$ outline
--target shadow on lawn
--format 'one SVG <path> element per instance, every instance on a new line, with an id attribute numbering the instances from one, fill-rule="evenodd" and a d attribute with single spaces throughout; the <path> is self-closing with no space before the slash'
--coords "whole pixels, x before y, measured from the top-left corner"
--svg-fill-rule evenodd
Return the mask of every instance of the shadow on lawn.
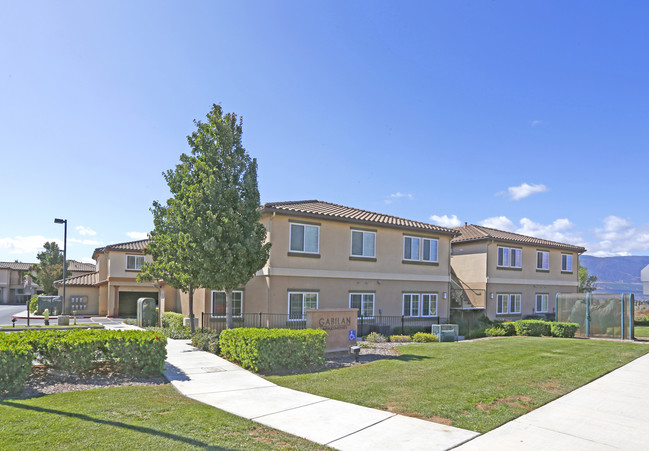
<path id="1" fill-rule="evenodd" d="M 60 415 L 84 421 L 126 429 L 146 434 L 153 435 L 184 443 L 201 448 L 212 449 L 226 450 L 229 448 L 216 447 L 195 439 L 140 426 L 134 426 L 126 423 L 115 421 L 98 419 L 84 414 L 68 412 L 41 407 L 26 405 L 11 401 L 0 401 L 0 405 L 42 413 L 47 413 L 56 415 Z"/>
<path id="2" fill-rule="evenodd" d="M 407 362 L 416 361 L 420 361 L 433 359 L 433 357 L 413 354 L 403 354 L 393 359 Z"/>

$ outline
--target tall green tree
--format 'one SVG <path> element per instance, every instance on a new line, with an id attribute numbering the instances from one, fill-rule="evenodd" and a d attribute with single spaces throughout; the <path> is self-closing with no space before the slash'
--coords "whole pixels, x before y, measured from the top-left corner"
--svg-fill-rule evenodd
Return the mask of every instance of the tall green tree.
<path id="1" fill-rule="evenodd" d="M 63 254 L 56 242 L 46 242 L 43 246 L 44 250 L 36 255 L 39 263 L 29 268 L 34 274 L 32 279 L 46 295 L 56 295 L 58 290 L 53 284 L 55 280 L 59 280 L 63 278 L 63 269 L 64 261 Z"/>
<path id="2" fill-rule="evenodd" d="M 266 229 L 260 222 L 260 203 L 257 179 L 257 162 L 248 155 L 242 144 L 242 120 L 234 113 L 224 114 L 220 105 L 213 105 L 205 122 L 195 121 L 196 129 L 188 138 L 191 154 L 182 154 L 178 165 L 164 174 L 172 196 L 164 205 L 157 202 L 153 203 L 154 226 L 147 252 L 153 256 L 153 263 L 145 264 L 138 278 L 144 280 L 161 279 L 172 286 L 189 293 L 189 314 L 193 319 L 193 290 L 199 288 L 219 290 L 226 292 L 226 319 L 228 328 L 233 327 L 232 308 L 232 291 L 244 285 L 265 265 L 269 255 L 270 243 L 266 243 Z"/>
<path id="3" fill-rule="evenodd" d="M 583 292 L 589 293 L 595 291 L 597 288 L 595 284 L 599 278 L 595 275 L 589 275 L 588 268 L 582 265 L 579 265 L 578 275 L 579 281 L 579 293 L 585 293 Z"/>

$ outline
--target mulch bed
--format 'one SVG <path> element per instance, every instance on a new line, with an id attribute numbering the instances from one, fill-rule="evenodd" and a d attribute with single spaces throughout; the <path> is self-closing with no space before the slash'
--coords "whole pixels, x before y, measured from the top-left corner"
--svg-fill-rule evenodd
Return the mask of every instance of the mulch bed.
<path id="1" fill-rule="evenodd" d="M 7 397 L 0 396 L 0 400 L 5 399 L 23 399 L 52 394 L 73 391 L 124 386 L 149 385 L 160 385 L 169 383 L 163 376 L 149 377 L 130 375 L 117 372 L 112 369 L 110 363 L 102 362 L 97 362 L 92 370 L 80 375 L 74 375 L 60 372 L 38 365 L 32 366 L 32 371 L 27 380 L 23 393 Z"/>

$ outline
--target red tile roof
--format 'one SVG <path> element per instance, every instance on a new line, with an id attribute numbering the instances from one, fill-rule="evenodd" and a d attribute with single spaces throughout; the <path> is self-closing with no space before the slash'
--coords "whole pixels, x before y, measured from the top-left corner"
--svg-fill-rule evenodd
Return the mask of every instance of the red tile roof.
<path id="1" fill-rule="evenodd" d="M 316 200 L 307 200 L 303 201 L 276 202 L 263 204 L 262 212 L 274 212 L 287 215 L 326 219 L 341 221 L 360 224 L 368 224 L 378 226 L 432 232 L 454 235 L 458 233 L 451 229 L 431 224 L 373 212 Z"/>
<path id="2" fill-rule="evenodd" d="M 66 278 L 66 286 L 95 286 L 98 282 L 98 272 L 92 272 L 94 273 L 84 274 L 78 276 Z M 54 282 L 53 285 L 57 287 L 62 286 L 63 279 Z"/>
<path id="3" fill-rule="evenodd" d="M 120 243 L 108 245 L 100 248 L 96 248 L 93 254 L 93 256 L 98 253 L 103 253 L 114 250 L 119 251 L 125 251 L 129 252 L 142 253 L 148 244 L 150 240 L 145 238 L 144 240 L 140 240 Z"/>
<path id="4" fill-rule="evenodd" d="M 486 240 L 491 240 L 524 245 L 529 245 L 562 249 L 580 253 L 587 252 L 584 247 L 542 239 L 538 238 L 514 233 L 476 225 L 471 224 L 460 227 L 453 228 L 461 234 L 451 240 L 452 245 L 466 242 Z"/>
<path id="5" fill-rule="evenodd" d="M 79 262 L 75 260 L 69 260 L 68 263 L 68 271 L 72 271 L 77 272 L 81 271 L 86 272 L 92 272 L 96 271 L 96 267 L 95 264 L 89 263 L 85 263 Z"/>
<path id="6" fill-rule="evenodd" d="M 33 263 L 13 262 L 0 262 L 0 269 L 5 269 L 14 270 L 25 271 L 29 270 L 29 268 L 37 264 L 38 263 Z"/>

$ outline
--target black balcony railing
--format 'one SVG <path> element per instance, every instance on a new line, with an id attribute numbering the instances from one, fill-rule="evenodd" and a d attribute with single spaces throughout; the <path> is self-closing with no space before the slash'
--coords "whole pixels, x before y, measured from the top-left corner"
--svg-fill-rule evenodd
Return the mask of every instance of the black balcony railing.
<path id="1" fill-rule="evenodd" d="M 448 323 L 448 318 L 433 317 L 379 316 L 367 317 L 358 316 L 357 321 L 357 333 L 359 337 L 365 336 L 372 332 L 380 333 L 387 336 L 395 334 L 406 335 L 411 335 L 417 332 L 430 332 L 432 324 L 443 324 Z M 275 328 L 306 329 L 306 319 L 296 319 L 289 314 L 260 313 L 244 313 L 233 318 L 235 328 L 242 327 L 265 328 L 271 329 Z M 226 317 L 214 317 L 209 313 L 202 313 L 201 327 L 202 331 L 221 331 L 226 329 Z"/>

